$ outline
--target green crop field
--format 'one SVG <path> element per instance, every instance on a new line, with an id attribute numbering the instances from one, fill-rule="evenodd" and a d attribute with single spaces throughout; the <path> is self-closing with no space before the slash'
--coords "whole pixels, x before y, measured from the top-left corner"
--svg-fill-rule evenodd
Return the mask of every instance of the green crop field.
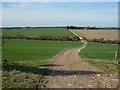
<path id="1" fill-rule="evenodd" d="M 22 29 L 3 29 L 3 36 L 5 37 L 6 36 L 10 36 L 14 37 L 20 35 L 22 35 L 30 37 L 35 37 L 46 36 L 59 37 L 63 37 L 68 36 L 69 38 L 73 38 L 75 35 L 65 28 L 24 28 Z"/>
<path id="2" fill-rule="evenodd" d="M 66 48 L 71 48 L 80 47 L 81 43 L 79 42 L 67 42 L 55 41 L 51 41 L 33 40 L 3 40 L 3 64 L 2 69 L 3 67 L 2 76 L 2 87 L 5 88 L 36 88 L 36 85 L 39 78 L 40 80 L 41 75 L 43 75 L 45 71 L 45 69 L 41 66 L 44 65 L 50 65 L 51 63 L 51 59 L 54 55 L 58 54 L 58 53 Z M 7 59 L 7 62 L 4 60 Z"/>
<path id="3" fill-rule="evenodd" d="M 10 61 L 23 61 L 27 60 L 25 61 L 36 60 L 41 60 L 51 58 L 55 55 L 58 54 L 58 53 L 66 48 L 69 48 L 80 47 L 80 42 L 60 42 L 50 41 L 46 41 L 30 40 L 3 40 L 3 59 L 8 59 Z"/>
<path id="4" fill-rule="evenodd" d="M 116 44 L 98 43 L 87 43 L 89 44 L 85 47 L 87 48 L 82 49 L 80 53 L 80 57 L 83 58 L 85 58 L 86 62 L 87 62 L 92 65 L 98 68 L 102 71 L 106 73 L 113 74 L 114 74 L 115 77 L 119 76 L 118 75 L 118 64 L 116 60 L 115 59 L 115 54 L 117 50 L 118 52 L 118 45 Z"/>
<path id="5" fill-rule="evenodd" d="M 81 57 L 91 59 L 95 59 L 110 60 L 115 60 L 115 54 L 118 49 L 118 45 L 116 44 L 110 44 L 96 43 L 87 43 L 89 44 L 85 47 L 87 48 L 83 48 L 85 49 L 81 50 L 80 55 Z"/>

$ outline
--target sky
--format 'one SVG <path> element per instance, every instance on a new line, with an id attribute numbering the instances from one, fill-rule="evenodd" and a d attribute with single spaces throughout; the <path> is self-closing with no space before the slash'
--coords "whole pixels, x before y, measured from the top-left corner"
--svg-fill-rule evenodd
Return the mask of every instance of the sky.
<path id="1" fill-rule="evenodd" d="M 119 2 L 119 0 L 1 0 L 4 2 Z"/>
<path id="2" fill-rule="evenodd" d="M 0 4 L 0 12 L 2 16 L 2 26 L 5 27 L 10 26 L 8 27 L 19 26 L 63 26 L 70 25 L 83 26 L 87 26 L 106 27 L 117 27 L 118 25 L 118 2 L 50 2 L 50 0 L 45 0 L 45 2 L 7 2 L 2 2 L 2 4 Z"/>

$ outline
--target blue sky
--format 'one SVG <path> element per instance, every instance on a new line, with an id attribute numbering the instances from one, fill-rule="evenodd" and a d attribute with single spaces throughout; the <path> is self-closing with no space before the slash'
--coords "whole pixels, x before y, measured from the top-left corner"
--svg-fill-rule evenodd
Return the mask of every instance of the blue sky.
<path id="1" fill-rule="evenodd" d="M 116 2 L 35 2 L 2 2 L 2 26 L 63 26 L 68 25 L 87 26 L 95 26 L 100 27 L 98 26 L 105 27 L 109 27 L 118 26 L 118 3 Z"/>

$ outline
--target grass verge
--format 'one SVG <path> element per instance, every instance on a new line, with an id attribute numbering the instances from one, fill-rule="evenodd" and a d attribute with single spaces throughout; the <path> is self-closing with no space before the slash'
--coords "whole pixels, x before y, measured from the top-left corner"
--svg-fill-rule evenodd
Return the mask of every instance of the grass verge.
<path id="1" fill-rule="evenodd" d="M 108 62 L 110 61 L 105 62 L 101 61 L 103 60 L 99 61 L 91 60 L 87 60 L 87 62 L 96 67 L 102 71 L 108 74 L 112 74 L 116 76 L 117 78 L 118 76 L 118 71 L 119 67 L 118 69 L 118 63 L 116 62 Z"/>

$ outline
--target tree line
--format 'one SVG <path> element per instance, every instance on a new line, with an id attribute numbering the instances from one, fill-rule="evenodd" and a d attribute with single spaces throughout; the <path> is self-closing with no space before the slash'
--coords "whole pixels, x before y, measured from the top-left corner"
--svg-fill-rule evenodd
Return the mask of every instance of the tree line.
<path id="1" fill-rule="evenodd" d="M 4 29 L 2 30 L 7 29 L 20 29 L 31 28 L 35 29 L 40 28 L 61 28 L 74 29 L 86 29 L 90 30 L 88 29 L 97 30 L 102 29 L 104 30 L 107 29 L 105 30 L 109 29 L 107 30 L 114 29 L 114 30 L 118 29 L 116 30 L 120 29 L 120 28 L 116 27 L 94 27 L 88 26 L 84 27 L 80 26 L 61 26 L 47 27 L 33 27 L 28 26 L 24 27 L 3 27 L 0 29 Z"/>
<path id="2" fill-rule="evenodd" d="M 116 30 L 120 29 L 120 28 L 116 27 L 92 27 L 88 26 L 86 27 L 74 26 L 67 26 L 67 29 L 86 29 L 90 30 L 88 29 L 97 30 L 102 29 L 106 30 L 105 29 L 107 30 L 110 29 L 108 30 L 112 29 Z"/>

